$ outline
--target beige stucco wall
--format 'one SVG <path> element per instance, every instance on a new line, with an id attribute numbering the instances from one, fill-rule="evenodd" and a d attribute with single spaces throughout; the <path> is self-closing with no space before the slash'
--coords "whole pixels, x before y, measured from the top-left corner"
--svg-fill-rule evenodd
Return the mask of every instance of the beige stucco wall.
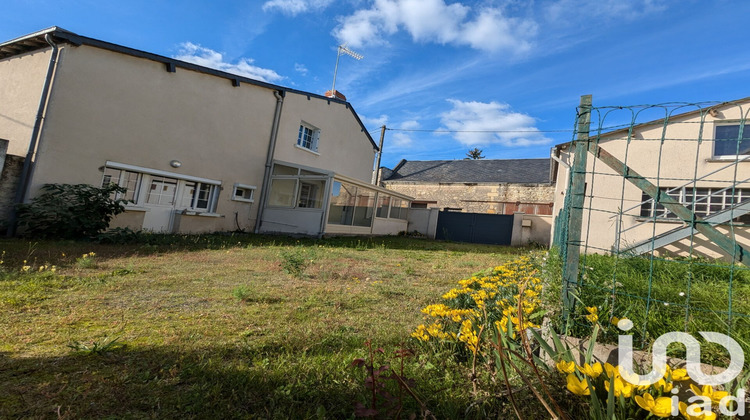
<path id="1" fill-rule="evenodd" d="M 143 223 L 145 212 L 143 211 L 132 211 L 126 210 L 125 212 L 118 215 L 110 222 L 109 228 L 129 228 L 133 230 L 139 230 Z"/>
<path id="2" fill-rule="evenodd" d="M 551 239 L 551 227 L 553 219 L 553 216 L 549 215 L 531 215 L 525 214 L 522 216 L 521 239 L 522 244 L 537 244 L 547 246 L 549 246 Z M 528 226 L 523 226 L 523 221 L 527 221 Z"/>
<path id="3" fill-rule="evenodd" d="M 48 66 L 51 49 L 37 51 L 7 58 L 0 60 L 0 139 L 6 139 L 10 141 L 8 153 L 19 156 L 26 156 L 39 104 L 42 89 Z"/>
<path id="4" fill-rule="evenodd" d="M 375 153 L 374 147 L 346 104 L 328 100 L 289 92 L 286 96 L 280 124 L 275 154 L 275 159 L 315 168 L 320 168 L 369 183 L 372 177 L 373 160 Z M 302 121 L 321 130 L 317 154 L 297 146 L 299 128 Z"/>
<path id="5" fill-rule="evenodd" d="M 65 46 L 61 49 L 60 62 L 38 153 L 38 160 L 31 187 L 32 194 L 44 183 L 56 182 L 100 184 L 102 177 L 101 168 L 107 160 L 116 162 L 222 181 L 222 190 L 219 196 L 217 213 L 227 216 L 206 226 L 211 230 L 235 230 L 235 211 L 242 227 L 252 229 L 257 213 L 257 204 L 231 201 L 232 188 L 235 182 L 261 187 L 267 148 L 276 101 L 272 90 L 245 84 L 234 88 L 230 80 L 179 68 L 175 73 L 166 72 L 164 64 L 87 46 Z M 173 159 L 181 161 L 182 167 L 175 169 L 168 164 Z"/>
<path id="6" fill-rule="evenodd" d="M 675 187 L 690 183 L 693 178 L 697 178 L 696 187 L 728 187 L 736 179 L 736 188 L 750 188 L 750 161 L 733 164 L 729 161 L 721 161 L 713 158 L 713 138 L 716 126 L 737 121 L 747 111 L 738 106 L 728 106 L 720 110 L 716 116 L 705 115 L 702 125 L 700 115 L 672 119 L 662 136 L 663 126 L 659 124 L 637 130 L 629 144 L 625 133 L 616 133 L 615 137 L 603 138 L 600 142 L 601 147 L 656 184 L 662 187 Z M 586 195 L 582 236 L 588 252 L 607 252 L 614 248 L 623 248 L 682 225 L 668 222 L 658 222 L 654 224 L 640 217 L 641 190 L 617 175 L 601 161 L 596 159 L 589 152 L 587 160 Z M 559 164 L 554 215 L 562 208 L 568 185 L 569 169 Z M 721 255 L 715 251 L 716 247 L 707 245 L 704 237 L 699 234 L 694 241 L 698 251 L 712 257 Z M 673 253 L 689 249 L 689 238 L 665 249 Z M 745 245 L 750 244 L 749 236 L 744 229 L 735 229 L 737 241 Z M 566 148 L 560 156 L 565 163 L 572 164 L 572 151 Z M 703 125 L 703 141 L 698 142 L 700 126 Z M 710 176 L 705 176 L 723 167 L 727 167 Z M 624 210 L 621 222 L 619 215 L 619 208 Z M 618 224 L 621 235 L 617 244 Z"/>
<path id="7" fill-rule="evenodd" d="M 460 208 L 462 212 L 512 214 L 517 208 L 512 209 L 503 203 L 534 203 L 541 204 L 540 210 L 546 210 L 547 214 L 551 213 L 551 208 L 547 205 L 553 202 L 554 186 L 547 184 L 473 184 L 453 183 L 437 184 L 402 182 L 391 182 L 385 181 L 384 186 L 389 189 L 414 197 L 415 201 L 437 201 L 436 205 L 430 203 L 429 207 L 446 208 Z"/>
<path id="8" fill-rule="evenodd" d="M 252 230 L 255 223 L 276 102 L 273 89 L 243 83 L 236 88 L 231 80 L 178 67 L 176 72 L 168 72 L 163 63 L 85 45 L 77 47 L 62 45 L 27 200 L 45 183 L 74 183 L 101 184 L 103 164 L 109 161 L 188 176 L 222 181 L 216 210 L 217 218 L 196 217 L 186 218 L 179 223 L 180 229 L 187 232 L 241 229 Z M 348 105 L 294 92 L 287 92 L 282 109 L 275 159 L 336 173 L 370 183 L 374 148 Z M 25 155 L 48 60 L 48 50 L 5 60 L 0 64 L 1 98 L 12 105 L 13 113 L 0 110 L 0 138 L 7 138 Z M 298 129 L 302 121 L 321 129 L 318 154 L 296 147 Z M 255 203 L 231 200 L 234 183 L 256 186 Z M 114 220 L 112 225 L 141 229 L 143 212 L 129 211 Z M 179 160 L 183 165 L 177 169 L 170 166 L 172 160 Z"/>

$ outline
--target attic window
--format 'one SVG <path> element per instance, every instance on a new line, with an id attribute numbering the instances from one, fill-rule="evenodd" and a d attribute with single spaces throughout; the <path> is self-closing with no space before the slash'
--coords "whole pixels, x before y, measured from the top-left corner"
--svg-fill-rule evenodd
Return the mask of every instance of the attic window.
<path id="1" fill-rule="evenodd" d="M 317 128 L 303 122 L 300 126 L 298 135 L 297 146 L 314 152 L 318 152 L 318 146 L 320 135 L 320 130 Z"/>

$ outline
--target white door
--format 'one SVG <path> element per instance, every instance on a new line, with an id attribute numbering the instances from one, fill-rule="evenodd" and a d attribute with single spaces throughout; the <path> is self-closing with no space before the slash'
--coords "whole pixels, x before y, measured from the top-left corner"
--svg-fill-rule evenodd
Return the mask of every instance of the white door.
<path id="1" fill-rule="evenodd" d="M 155 232 L 171 232 L 177 191 L 178 180 L 173 178 L 151 176 L 146 193 L 146 199 L 144 205 L 148 210 L 145 214 L 143 224 L 143 230 Z"/>

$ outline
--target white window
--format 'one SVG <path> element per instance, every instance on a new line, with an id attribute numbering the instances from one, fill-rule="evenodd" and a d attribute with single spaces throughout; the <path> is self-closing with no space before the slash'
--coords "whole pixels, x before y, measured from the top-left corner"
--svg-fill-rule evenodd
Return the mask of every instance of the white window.
<path id="1" fill-rule="evenodd" d="M 149 206 L 170 207 L 179 210 L 189 210 L 212 213 L 216 210 L 217 203 L 220 190 L 220 181 L 201 178 L 108 161 L 105 166 L 102 182 L 102 187 L 114 183 L 127 189 L 125 193 L 117 194 L 117 198 L 127 199 L 133 204 Z"/>
<path id="2" fill-rule="evenodd" d="M 742 128 L 742 135 L 740 135 L 741 124 L 724 124 L 715 126 L 714 157 L 721 158 L 734 158 L 738 156 L 742 157 L 750 155 L 750 126 L 746 125 Z"/>
<path id="3" fill-rule="evenodd" d="M 750 189 L 744 188 L 699 188 L 685 187 L 673 189 L 663 187 L 659 189 L 685 206 L 689 206 L 696 215 L 704 218 L 715 213 L 750 200 Z M 641 217 L 674 219 L 678 217 L 659 203 L 654 204 L 654 200 L 646 193 L 642 193 L 642 201 L 640 212 Z M 750 213 L 737 217 L 735 222 L 750 223 Z"/>
<path id="4" fill-rule="evenodd" d="M 297 146 L 314 152 L 318 152 L 318 145 L 320 134 L 320 130 L 312 126 L 305 123 L 300 124 L 299 132 L 297 142 Z"/>
<path id="5" fill-rule="evenodd" d="M 233 192 L 232 196 L 232 200 L 238 201 L 249 202 L 251 203 L 254 202 L 254 197 L 256 186 L 252 186 L 243 184 L 235 183 Z"/>
<path id="6" fill-rule="evenodd" d="M 102 188 L 114 183 L 115 184 L 121 187 L 126 188 L 126 192 L 113 194 L 113 199 L 122 199 L 127 200 L 134 204 L 137 200 L 138 194 L 138 187 L 140 183 L 141 175 L 138 173 L 119 169 L 109 168 L 105 168 L 102 183 Z"/>
<path id="7" fill-rule="evenodd" d="M 217 190 L 214 185 L 203 183 L 189 181 L 185 181 L 182 196 L 181 208 L 209 212 L 214 210 L 215 196 L 217 194 Z"/>

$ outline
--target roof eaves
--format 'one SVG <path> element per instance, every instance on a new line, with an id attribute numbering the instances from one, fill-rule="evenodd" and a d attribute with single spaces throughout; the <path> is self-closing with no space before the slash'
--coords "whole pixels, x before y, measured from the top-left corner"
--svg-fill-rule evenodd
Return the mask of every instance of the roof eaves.
<path id="1" fill-rule="evenodd" d="M 154 61 L 194 71 L 228 79 L 269 89 L 287 92 L 345 105 L 353 115 L 375 150 L 380 150 L 353 107 L 349 102 L 310 92 L 303 91 L 253 79 L 248 77 L 234 74 L 148 52 L 80 35 L 56 26 L 16 38 L 12 40 L 0 43 L 0 48 L 27 41 L 50 34 L 56 38 L 78 46 L 83 44 Z"/>
<path id="2" fill-rule="evenodd" d="M 689 117 L 716 108 L 722 108 L 728 106 L 736 105 L 741 103 L 750 101 L 750 96 L 742 98 L 724 102 L 704 103 L 703 105 L 712 105 L 705 107 L 701 107 L 697 109 L 678 114 L 668 117 L 670 119 Z M 664 123 L 665 118 L 658 119 L 641 123 L 616 130 L 601 133 L 596 135 L 597 138 L 608 137 L 628 133 L 631 129 L 635 130 L 644 128 L 649 126 L 660 125 Z M 556 144 L 555 147 L 558 148 L 571 144 L 573 140 L 567 142 Z M 695 104 L 699 106 L 702 104 Z"/>

